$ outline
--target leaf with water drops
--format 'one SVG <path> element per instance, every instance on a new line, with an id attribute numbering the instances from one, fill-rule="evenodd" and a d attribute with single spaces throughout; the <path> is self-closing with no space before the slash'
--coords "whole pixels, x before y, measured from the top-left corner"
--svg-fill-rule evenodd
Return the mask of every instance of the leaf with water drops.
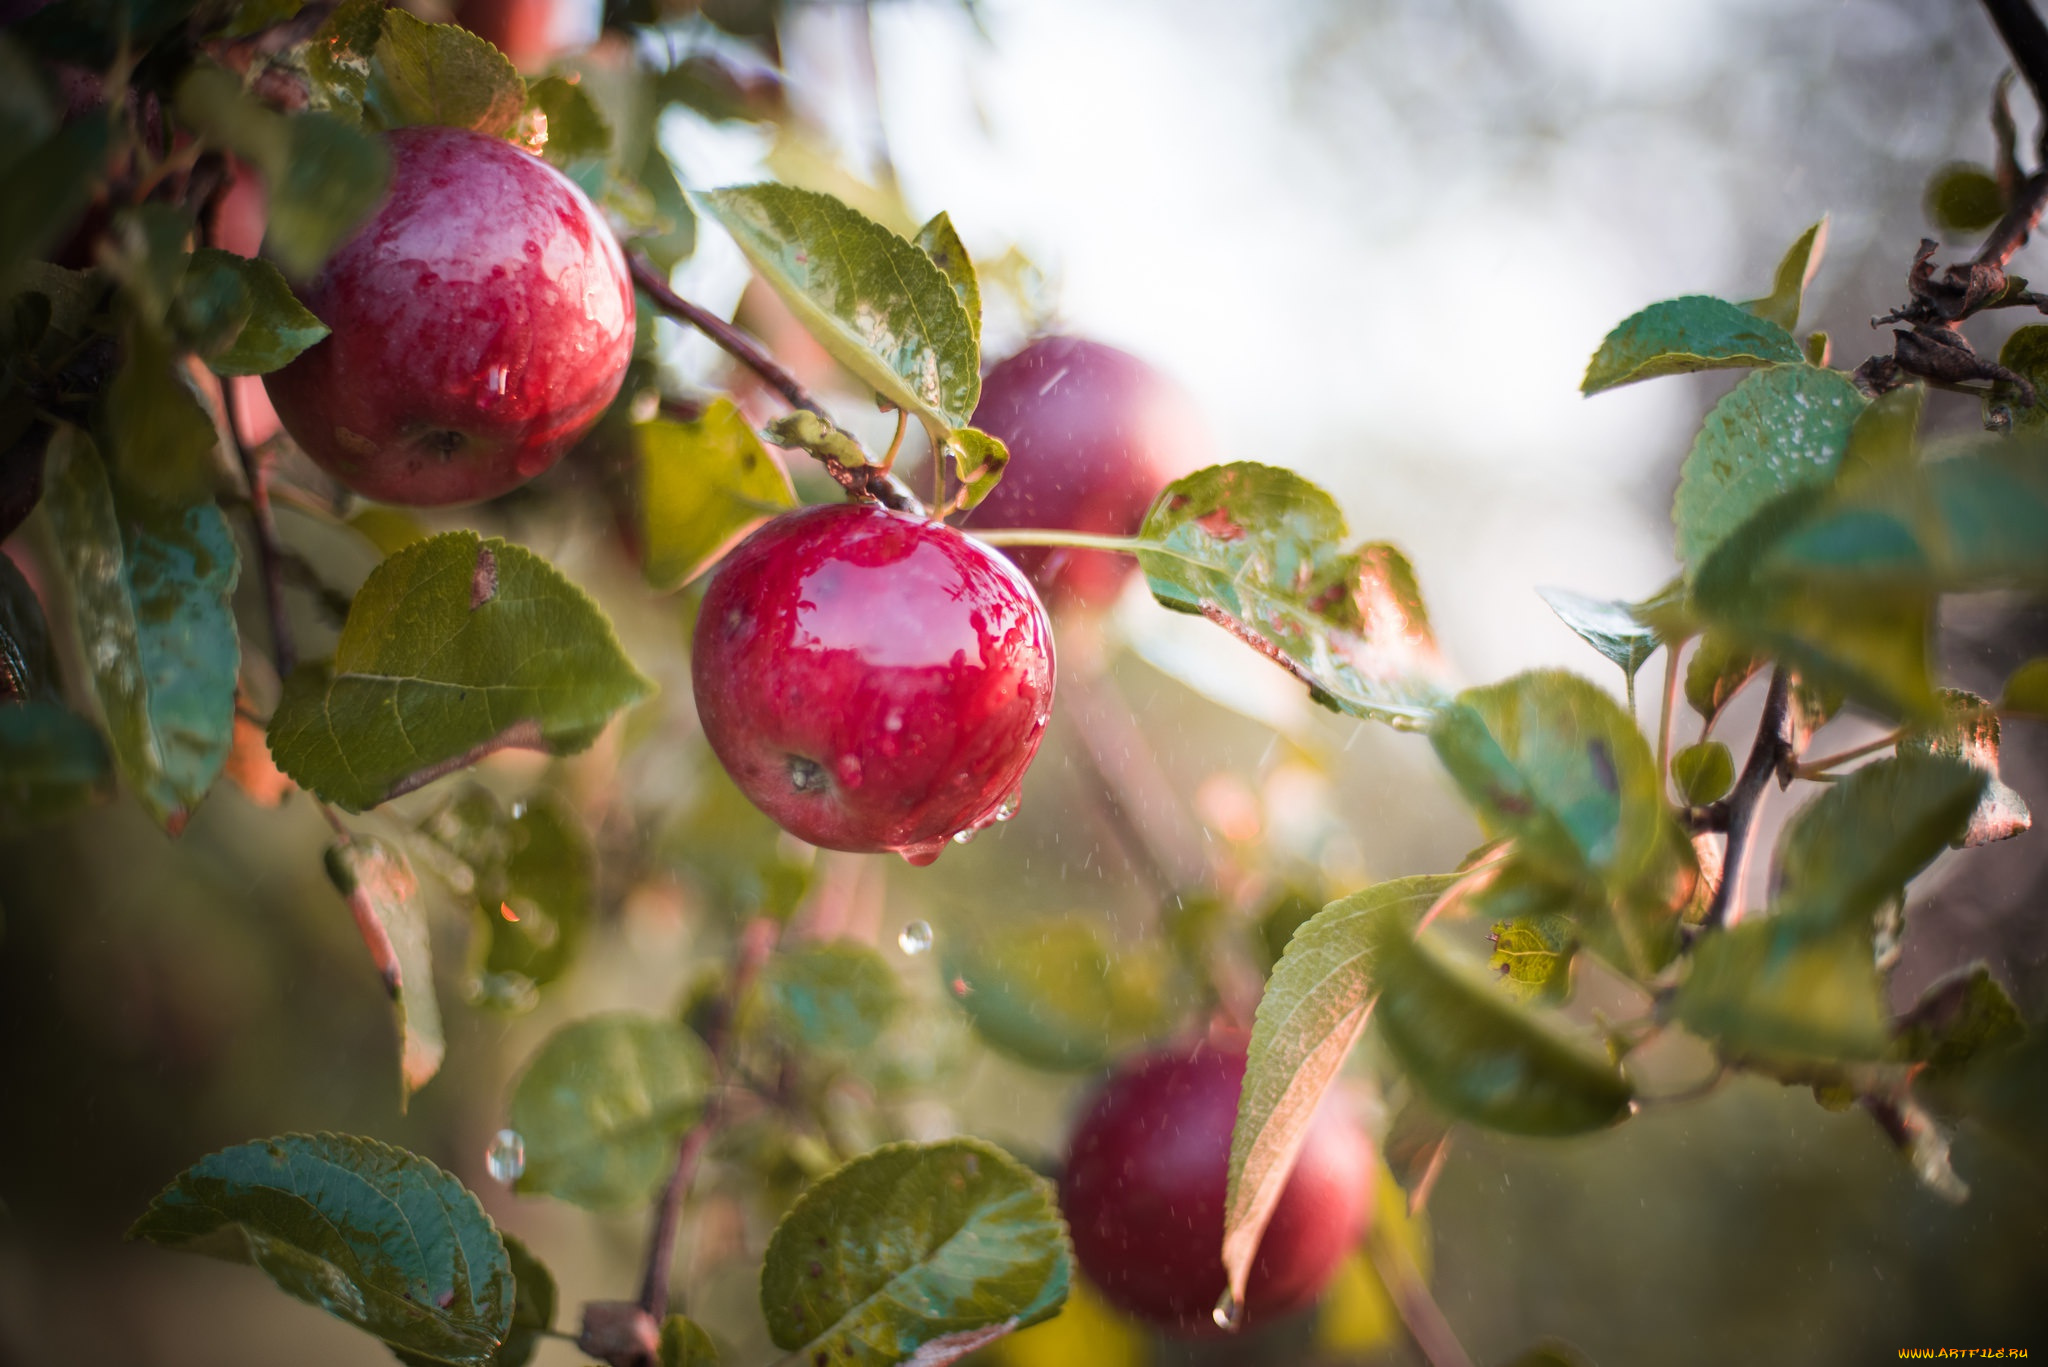
<path id="1" fill-rule="evenodd" d="M 982 321 L 982 301 L 975 267 L 947 213 L 942 211 L 924 225 L 913 240 L 943 273 L 951 285 L 970 323 L 975 341 L 979 343 Z"/>
<path id="2" fill-rule="evenodd" d="M 291 676 L 270 725 L 271 748 L 281 770 L 323 799 L 351 811 L 365 810 L 510 746 L 571 754 L 586 748 L 613 714 L 649 695 L 654 687 L 627 661 L 605 616 L 587 596 L 544 560 L 518 545 L 460 530 L 411 544 L 382 563 L 356 594 L 331 663 L 302 667 Z"/>
<path id="3" fill-rule="evenodd" d="M 970 420 L 980 391 L 978 331 L 956 293 L 954 283 L 922 249 L 831 196 L 778 184 L 757 184 L 713 191 L 694 197 L 697 204 L 729 231 L 755 269 L 828 352 L 885 400 L 918 416 L 935 437 Z"/>
<path id="4" fill-rule="evenodd" d="M 190 1167 L 162 1192 L 129 1232 L 130 1238 L 256 1266 L 288 1293 L 375 1335 L 399 1350 L 460 1367 L 487 1367 L 514 1322 L 515 1280 L 504 1242 L 475 1198 L 454 1177 L 422 1157 L 372 1139 L 322 1134 L 288 1135 L 222 1150 Z"/>
<path id="5" fill-rule="evenodd" d="M 698 1119 L 714 1066 L 702 1043 L 681 1025 L 651 1017 L 618 1012 L 574 1022 L 550 1036 L 513 1085 L 509 1123 L 525 1140 L 527 1166 L 515 1185 L 520 1192 L 552 1195 L 593 1210 L 622 1209 L 646 1199 L 672 1164 L 677 1137 Z"/>
<path id="6" fill-rule="evenodd" d="M 156 820 L 176 833 L 222 771 L 231 743 L 239 642 L 229 601 L 240 567 L 235 543 L 220 510 L 209 502 L 173 512 L 118 504 L 90 437 L 67 425 L 51 440 L 46 502 L 70 585 L 75 623 L 122 778 Z"/>
<path id="7" fill-rule="evenodd" d="M 1112 952 L 1090 922 L 1078 917 L 1064 917 L 961 931 L 948 937 L 939 968 L 944 978 L 967 987 L 956 999 L 979 1036 L 996 1050 L 1030 1066 L 1049 1071 L 1076 1071 L 1098 1067 L 1120 1052 L 1169 1026 L 1171 1014 L 1161 992 L 1157 958 L 1134 946 Z"/>
<path id="8" fill-rule="evenodd" d="M 1600 600 L 1559 588 L 1538 588 L 1537 593 L 1569 628 L 1623 671 L 1632 697 L 1636 673 L 1663 642 L 1662 634 L 1640 618 L 1633 605 L 1622 601 Z"/>
<path id="9" fill-rule="evenodd" d="M 1695 573 L 1708 555 L 1762 507 L 1790 489 L 1827 483 L 1841 460 L 1851 429 L 1868 402 L 1844 374 L 1801 364 L 1774 367 L 1748 377 L 1718 403 L 1709 414 L 1683 464 L 1673 512 L 1679 558 Z"/>
<path id="10" fill-rule="evenodd" d="M 602 162 L 611 154 L 614 134 L 598 104 L 580 82 L 561 76 L 549 76 L 529 83 L 525 91 L 532 108 L 545 118 L 545 140 L 540 150 L 546 161 L 564 171 L 582 162 Z"/>
<path id="11" fill-rule="evenodd" d="M 1348 551 L 1340 549 L 1348 535 L 1343 515 L 1327 493 L 1288 470 L 1248 462 L 1208 468 L 1177 480 L 1162 491 L 1143 523 L 1138 557 L 1155 599 L 1169 608 L 1209 618 L 1301 679 L 1319 702 L 1343 712 L 1410 728 L 1425 725 L 1445 696 L 1443 664 L 1412 569 L 1404 555 L 1387 543 L 1369 543 Z"/>
<path id="12" fill-rule="evenodd" d="M 552 1330 L 558 1294 L 553 1274 L 517 1237 L 500 1232 L 516 1287 L 511 1326 L 488 1363 L 488 1367 L 523 1367 L 532 1357 L 542 1336 Z M 395 1356 L 409 1367 L 440 1367 L 439 1360 L 398 1348 Z"/>
<path id="13" fill-rule="evenodd" d="M 443 1029 L 433 981 L 430 940 L 413 871 L 403 855 L 373 840 L 361 839 L 330 846 L 324 861 L 328 876 L 349 907 L 395 1015 L 400 1045 L 400 1109 L 438 1070 L 445 1053 Z"/>
<path id="14" fill-rule="evenodd" d="M 854 1367 L 876 1367 L 909 1361 L 937 1367 L 1058 1312 L 1068 1294 L 1073 1253 L 1049 1184 L 997 1148 L 977 1139 L 952 1139 L 934 1144 L 890 1144 L 854 1159 L 807 1190 L 778 1225 L 768 1247 L 761 1280 L 761 1306 L 772 1340 L 799 1362 L 830 1361 Z"/>
<path id="15" fill-rule="evenodd" d="M 1242 1301 L 1258 1246 L 1288 1181 L 1314 1115 L 1363 1030 L 1377 986 L 1375 964 L 1380 945 L 1374 930 L 1380 916 L 1397 916 L 1410 928 L 1457 880 L 1448 876 L 1421 876 L 1381 883 L 1330 904 L 1293 934 L 1270 977 L 1257 1010 L 1232 1138 L 1222 1252 L 1230 1286 Z"/>
<path id="16" fill-rule="evenodd" d="M 1587 395 L 1645 379 L 1709 369 L 1754 367 L 1799 362 L 1802 353 L 1786 328 L 1739 305 L 1708 296 L 1687 296 L 1654 304 L 1623 321 L 1604 340 L 1590 362 L 1580 389 Z"/>
<path id="17" fill-rule="evenodd" d="M 650 585 L 663 590 L 677 588 L 703 571 L 739 535 L 766 518 L 795 505 L 795 497 L 787 472 L 763 447 L 742 412 L 727 398 L 713 400 L 696 419 L 684 422 L 657 419 L 634 427 L 639 463 L 643 574 Z"/>
<path id="18" fill-rule="evenodd" d="M 1748 301 L 1742 306 L 1760 318 L 1776 324 L 1789 334 L 1797 325 L 1804 291 L 1819 266 L 1827 245 L 1829 222 L 1824 218 L 1805 230 L 1786 252 L 1777 267 L 1771 293 L 1763 298 Z"/>
<path id="19" fill-rule="evenodd" d="M 1960 760 L 1985 775 L 1984 791 L 1963 832 L 1951 842 L 1958 848 L 1973 847 L 2000 841 L 2023 833 L 2031 828 L 2031 812 L 2023 796 L 2002 781 L 1999 774 L 2000 725 L 1997 711 L 1985 699 L 1962 690 L 1944 689 L 1938 695 L 1943 710 L 1940 722 L 1911 727 L 1898 743 L 1898 754 L 1922 753 Z"/>
<path id="20" fill-rule="evenodd" d="M 873 948 L 848 940 L 795 946 L 773 956 L 763 969 L 749 1014 L 775 1034 L 800 1049 L 841 1054 L 860 1054 L 870 1049 L 902 1005 L 902 992 L 894 972 Z"/>

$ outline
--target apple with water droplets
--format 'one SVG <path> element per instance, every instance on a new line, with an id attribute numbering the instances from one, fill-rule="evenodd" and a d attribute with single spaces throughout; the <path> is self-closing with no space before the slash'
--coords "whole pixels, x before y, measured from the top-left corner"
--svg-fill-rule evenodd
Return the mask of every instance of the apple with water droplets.
<path id="1" fill-rule="evenodd" d="M 1022 779 L 1042 739 L 1054 692 L 1054 656 L 1048 616 L 1028 581 L 1002 556 L 941 522 L 866 503 L 805 508 L 770 520 L 724 557 L 707 587 L 694 633 L 692 680 L 700 721 L 716 756 L 749 799 L 791 834 L 820 847 L 857 852 L 895 851 L 914 864 L 929 864 L 947 845 L 1015 812 Z"/>
<path id="2" fill-rule="evenodd" d="M 513 144 L 459 128 L 410 126 L 385 134 L 392 161 L 390 189 L 378 210 L 298 293 L 333 332 L 265 381 L 284 428 L 317 463 L 354 491 L 381 502 L 426 506 L 469 503 L 505 493 L 551 467 L 605 410 L 623 381 L 634 341 L 634 295 L 625 262 L 612 233 L 581 190 L 554 168 Z"/>
<path id="3" fill-rule="evenodd" d="M 1067 335 L 1038 339 L 993 367 L 985 378 L 972 425 L 1001 439 L 1012 457 L 1000 483 L 963 522 L 974 529 L 1047 528 L 1120 536 L 1136 534 L 1159 491 L 1175 478 L 1213 462 L 1213 446 L 1188 394 L 1138 357 L 1104 344 Z M 1136 566 L 1132 558 L 1109 552 L 1054 547 L 1016 547 L 1007 551 L 1055 607 L 1099 607 L 1112 601 Z"/>
<path id="4" fill-rule="evenodd" d="M 1073 1135 L 1060 1186 L 1060 1200 L 1081 1269 L 1110 1303 L 1171 1333 L 1191 1337 L 1220 1333 L 1217 1310 L 1228 1284 L 1220 1257 L 1231 1145 L 1247 1057 L 1240 1046 L 1206 1043 L 1143 1055 L 1124 1064 L 1092 1097 Z M 1363 1232 L 1375 1173 L 1370 1143 L 1355 1120 L 1328 1100 L 1315 1118 L 1253 1261 L 1240 1324 L 1253 1327 L 1312 1304 Z"/>

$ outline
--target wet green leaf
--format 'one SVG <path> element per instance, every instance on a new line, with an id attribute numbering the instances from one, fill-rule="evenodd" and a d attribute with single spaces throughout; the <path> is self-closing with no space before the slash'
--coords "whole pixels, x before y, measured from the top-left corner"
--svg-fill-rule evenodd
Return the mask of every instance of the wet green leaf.
<path id="1" fill-rule="evenodd" d="M 1673 513 L 1679 557 L 1695 575 L 1708 555 L 1769 502 L 1791 489 L 1827 483 L 1840 463 L 1852 427 L 1868 402 L 1844 374 L 1802 364 L 1773 367 L 1748 377 L 1720 401 L 1709 414 L 1682 467 Z"/>
<path id="2" fill-rule="evenodd" d="M 2007 992 L 1984 964 L 1978 963 L 1952 974 L 1928 988 L 1898 1022 L 1893 1053 L 1903 1060 L 1926 1065 L 1925 1076 L 1932 1080 L 1958 1074 L 1972 1064 L 2017 1045 L 2028 1035 L 2025 1023 Z"/>
<path id="3" fill-rule="evenodd" d="M 902 992 L 895 974 L 874 948 L 845 940 L 796 946 L 775 954 L 764 968 L 759 983 L 758 1007 L 768 1027 L 797 1047 L 812 1052 L 859 1054 L 870 1049 L 902 1005 Z"/>
<path id="4" fill-rule="evenodd" d="M 1294 1160 L 1318 1108 L 1362 1032 L 1376 992 L 1380 917 L 1390 916 L 1409 929 L 1457 881 L 1451 876 L 1418 876 L 1378 884 L 1329 905 L 1295 932 L 1269 978 L 1257 1011 L 1232 1139 L 1222 1254 L 1232 1287 L 1242 1296 L 1261 1239 L 1293 1169 Z"/>
<path id="5" fill-rule="evenodd" d="M 113 760 L 98 729 L 54 700 L 0 704 L 0 829 L 17 830 L 64 817 L 106 795 L 112 788 Z"/>
<path id="6" fill-rule="evenodd" d="M 588 746 L 613 714 L 648 695 L 653 687 L 624 657 L 608 622 L 593 602 L 545 561 L 519 546 L 462 530 L 415 542 L 383 562 L 358 591 L 330 665 L 301 668 L 290 677 L 268 732 L 277 765 L 303 787 L 348 810 L 359 811 L 412 790 L 507 745 L 570 754 Z"/>
<path id="7" fill-rule="evenodd" d="M 968 989 L 957 1001 L 981 1038 L 993 1048 L 1030 1066 L 1052 1072 L 1092 1069 L 1163 1028 L 1166 1007 L 1155 990 L 1160 975 L 1144 951 L 1133 948 L 1112 953 L 1090 922 L 1078 917 L 1062 917 L 946 935 L 940 973 Z"/>
<path id="8" fill-rule="evenodd" d="M 1561 1001 L 1569 994 L 1571 960 L 1576 938 L 1574 921 L 1569 917 L 1553 913 L 1494 922 L 1489 933 L 1493 948 L 1487 963 L 1513 998 L 1524 1003 Z"/>
<path id="9" fill-rule="evenodd" d="M 1961 690 L 1943 689 L 1938 695 L 1942 708 L 1941 721 L 1912 728 L 1898 741 L 1898 754 L 1924 753 L 1962 761 L 1985 776 L 1985 788 L 1963 831 L 1952 841 L 1957 848 L 1980 846 L 2016 836 L 2031 828 L 2031 812 L 2024 798 L 2002 781 L 1999 775 L 2000 724 L 1996 710 L 1981 697 Z"/>
<path id="10" fill-rule="evenodd" d="M 1432 744 L 1489 835 L 1517 838 L 1520 855 L 1558 880 L 1570 882 L 1589 876 L 1616 890 L 1627 885 L 1642 871 L 1658 843 L 1663 812 L 1656 763 L 1641 733 L 1611 696 L 1580 677 L 1559 671 L 1536 671 L 1465 693 L 1442 714 L 1431 733 Z"/>
<path id="11" fill-rule="evenodd" d="M 939 1365 L 1058 1312 L 1069 1291 L 1072 1254 L 1050 1185 L 1000 1150 L 980 1140 L 956 1139 L 932 1144 L 890 1144 L 853 1160 L 808 1189 L 775 1229 L 762 1271 L 761 1306 L 773 1341 L 805 1364 L 816 1358 L 863 1367 L 914 1361 Z"/>
<path id="12" fill-rule="evenodd" d="M 485 40 L 455 24 L 434 24 L 419 19 L 400 8 L 386 9 L 375 47 L 368 94 L 389 127 L 407 124 L 441 125 L 469 129 L 494 137 L 504 137 L 514 129 L 527 102 L 526 86 L 511 61 Z"/>
<path id="13" fill-rule="evenodd" d="M 1797 325 L 1804 291 L 1819 266 L 1827 244 L 1828 220 L 1824 218 L 1805 230 L 1784 255 L 1777 268 L 1771 293 L 1763 298 L 1748 301 L 1742 306 L 1762 319 L 1780 326 L 1789 334 Z"/>
<path id="14" fill-rule="evenodd" d="M 1950 162 L 1937 169 L 1928 181 L 1924 194 L 1924 207 L 1928 217 L 1945 236 L 1958 237 L 1974 235 L 1986 231 L 2000 219 L 2005 211 L 2005 198 L 1997 179 L 1988 168 L 1970 162 Z"/>
<path id="15" fill-rule="evenodd" d="M 944 272 L 920 248 L 830 196 L 773 183 L 717 190 L 696 197 L 697 204 L 729 231 L 754 267 L 833 357 L 888 401 L 917 415 L 935 435 L 970 421 L 980 389 L 977 331 Z"/>
<path id="16" fill-rule="evenodd" d="M 222 770 L 231 741 L 235 688 L 241 650 L 229 601 L 239 569 L 236 546 L 219 508 L 204 503 L 173 514 L 118 507 L 90 437 L 66 427 L 52 439 L 46 502 L 70 582 L 76 625 L 122 777 L 154 817 L 175 833 Z"/>
<path id="17" fill-rule="evenodd" d="M 1172 483 L 1159 496 L 1144 521 L 1139 559 L 1154 597 L 1168 608 L 1206 616 L 1298 676 L 1318 701 L 1343 712 L 1411 728 L 1425 725 L 1444 699 L 1444 668 L 1410 564 L 1396 548 L 1373 542 L 1349 551 L 1339 549 L 1348 536 L 1343 516 L 1327 493 L 1290 471 L 1248 462 L 1206 468 Z"/>
<path id="18" fill-rule="evenodd" d="M 1984 775 L 1964 762 L 1922 753 L 1902 753 L 1896 758 L 1865 764 L 1795 813 L 1779 842 L 1774 919 L 1797 919 L 1824 925 L 1861 924 L 1939 854 L 1964 829 L 1985 785 Z"/>
<path id="19" fill-rule="evenodd" d="M 167 342 L 152 329 L 138 324 L 128 328 L 126 359 L 108 389 L 103 415 L 107 460 L 124 492 L 144 495 L 167 508 L 182 509 L 210 500 L 215 484 L 218 436 L 213 420 Z"/>
<path id="20" fill-rule="evenodd" d="M 1688 704 L 1704 719 L 1710 722 L 1717 718 L 1723 707 L 1765 663 L 1747 647 L 1734 640 L 1725 632 L 1711 631 L 1704 635 L 1687 663 L 1684 690 Z"/>
<path id="21" fill-rule="evenodd" d="M 256 1266 L 288 1293 L 375 1335 L 395 1348 L 461 1367 L 486 1367 L 513 1323 L 515 1280 L 503 1241 L 477 1201 L 455 1178 L 424 1158 L 368 1138 L 324 1134 L 288 1135 L 223 1150 L 190 1167 L 159 1195 L 129 1233 L 131 1238 Z"/>
<path id="22" fill-rule="evenodd" d="M 1801 354 L 1789 332 L 1778 323 L 1752 313 L 1742 306 L 1709 296 L 1688 296 L 1652 305 L 1625 320 L 1608 335 L 1590 361 L 1581 389 L 1587 395 L 1645 379 L 1709 369 L 1751 367 L 1800 362 Z"/>
<path id="23" fill-rule="evenodd" d="M 978 280 L 974 265 L 947 213 L 942 211 L 924 225 L 913 240 L 941 271 L 950 283 L 969 322 L 978 346 L 982 322 L 982 304 Z"/>
<path id="24" fill-rule="evenodd" d="M 218 249 L 202 248 L 195 252 L 181 291 L 188 297 L 204 298 L 235 294 L 247 304 L 218 345 L 201 349 L 209 368 L 222 375 L 269 374 L 329 334 L 329 329 L 299 302 L 278 270 L 266 261 L 241 257 Z M 220 282 L 233 282 L 230 290 Z"/>
<path id="25" fill-rule="evenodd" d="M 677 1023 L 619 1012 L 576 1021 L 550 1036 L 513 1085 L 508 1122 L 526 1141 L 527 1164 L 516 1185 L 519 1192 L 551 1195 L 594 1210 L 622 1209 L 646 1200 L 673 1164 L 677 1137 L 698 1119 L 714 1067 L 701 1041 Z"/>
<path id="26" fill-rule="evenodd" d="M 326 851 L 325 866 L 331 882 L 347 902 L 394 1012 L 399 1038 L 401 1111 L 414 1093 L 436 1074 L 445 1054 L 445 1041 L 434 983 L 428 927 L 417 897 L 417 881 L 405 856 L 371 839 L 336 844 Z"/>
<path id="27" fill-rule="evenodd" d="M 550 76 L 531 82 L 525 91 L 530 102 L 546 119 L 546 140 L 541 148 L 544 158 L 561 169 L 581 161 L 604 161 L 611 153 L 613 133 L 598 106 L 581 84 L 559 76 Z"/>
<path id="28" fill-rule="evenodd" d="M 1727 746 L 1719 741 L 1707 741 L 1683 748 L 1672 757 L 1671 766 L 1672 777 L 1685 801 L 1690 805 L 1701 806 L 1711 803 L 1726 795 L 1733 783 L 1734 769 L 1732 756 Z"/>
<path id="29" fill-rule="evenodd" d="M 1690 1029 L 1716 1042 L 1724 1054 L 1859 1059 L 1881 1058 L 1890 1040 L 1889 1019 L 1873 957 L 1869 923 L 1816 924 L 1807 918 L 1771 916 L 1705 935 L 1694 947 L 1690 972 L 1674 999 L 1675 1017 Z"/>
<path id="30" fill-rule="evenodd" d="M 1564 589 L 1538 588 L 1537 593 L 1568 627 L 1622 670 L 1631 690 L 1638 670 L 1664 641 L 1657 631 L 1638 617 L 1631 604 L 1619 601 L 1599 600 Z"/>
<path id="31" fill-rule="evenodd" d="M 711 402 L 694 422 L 676 422 L 659 419 L 634 427 L 639 452 L 640 510 L 644 551 L 643 573 L 650 586 L 672 590 L 702 572 L 732 540 L 766 517 L 796 505 L 788 474 L 760 443 L 745 418 L 729 399 L 721 398 Z"/>
<path id="32" fill-rule="evenodd" d="M 474 786 L 422 825 L 426 833 L 448 845 L 467 865 L 479 930 L 471 948 L 472 989 L 479 1004 L 516 1007 L 532 1002 L 532 990 L 558 979 L 577 959 L 592 910 L 596 869 L 589 838 L 573 811 L 552 793 L 536 793 L 505 810 L 488 791 Z"/>
<path id="33" fill-rule="evenodd" d="M 717 1367 L 719 1354 L 708 1333 L 696 1322 L 681 1315 L 669 1315 L 661 1326 L 657 1359 L 657 1367 Z"/>
<path id="34" fill-rule="evenodd" d="M 1614 1066 L 1566 1032 L 1560 1021 L 1517 1005 L 1492 987 L 1480 966 L 1466 963 L 1428 937 L 1417 939 L 1405 918 L 1383 914 L 1375 918 L 1380 993 L 1375 1019 L 1377 1034 L 1409 1077 L 1436 1106 L 1455 1117 L 1512 1134 L 1570 1135 L 1612 1125 L 1628 1115 L 1633 1088 Z"/>

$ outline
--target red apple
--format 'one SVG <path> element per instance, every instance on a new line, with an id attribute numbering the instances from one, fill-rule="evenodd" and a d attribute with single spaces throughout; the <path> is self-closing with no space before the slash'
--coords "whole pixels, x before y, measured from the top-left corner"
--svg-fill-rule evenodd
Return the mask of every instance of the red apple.
<path id="1" fill-rule="evenodd" d="M 930 863 L 950 839 L 1014 812 L 1020 782 L 1043 736 L 1054 689 L 1053 642 L 1044 609 L 1026 579 L 999 555 L 940 522 L 867 504 L 810 507 L 777 517 L 750 535 L 721 562 L 706 591 L 695 630 L 692 663 L 694 695 L 707 740 L 742 792 L 786 830 L 815 846 L 858 852 L 896 851 L 914 864 Z"/>
<path id="2" fill-rule="evenodd" d="M 1111 1303 L 1174 1334 L 1194 1336 L 1219 1332 L 1213 1313 L 1228 1284 L 1220 1258 L 1230 1150 L 1246 1056 L 1236 1048 L 1204 1044 L 1193 1049 L 1152 1053 L 1127 1063 L 1095 1094 L 1074 1134 L 1059 1193 L 1082 1270 Z M 1373 1170 L 1369 1140 L 1347 1113 L 1327 1103 L 1315 1118 L 1255 1257 L 1248 1284 L 1243 1322 L 1254 1325 L 1311 1305 L 1358 1239 L 1368 1216 Z"/>
<path id="3" fill-rule="evenodd" d="M 1002 439 L 1012 460 L 996 489 L 964 522 L 973 529 L 1050 528 L 1116 535 L 1135 534 L 1159 490 L 1173 479 L 1212 462 L 1212 445 L 1189 396 L 1143 361 L 1114 347 L 1074 337 L 1042 337 L 995 366 L 985 378 L 972 425 Z M 1032 547 L 1009 551 L 1054 606 L 1100 606 L 1112 601 L 1135 566 L 1133 559 L 1106 552 Z"/>
<path id="4" fill-rule="evenodd" d="M 562 174 L 511 143 L 447 127 L 410 127 L 386 134 L 394 165 L 389 193 L 376 213 L 299 293 L 333 333 L 265 381 L 285 429 L 312 458 L 349 488 L 378 501 L 412 505 L 454 505 L 501 495 L 548 469 L 595 422 L 621 386 L 634 339 L 634 297 L 623 257 L 608 227 L 581 191 Z"/>

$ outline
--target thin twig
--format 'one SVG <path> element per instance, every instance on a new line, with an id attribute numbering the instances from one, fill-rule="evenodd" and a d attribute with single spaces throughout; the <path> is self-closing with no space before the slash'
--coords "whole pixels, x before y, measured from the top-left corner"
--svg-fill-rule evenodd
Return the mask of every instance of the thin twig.
<path id="1" fill-rule="evenodd" d="M 1983 0 L 1984 8 L 2034 96 L 2038 108 L 2048 112 L 2048 29 L 2029 0 Z"/>
<path id="2" fill-rule="evenodd" d="M 1409 1255 L 1386 1234 L 1384 1222 L 1375 1222 L 1367 1240 L 1367 1251 L 1413 1342 L 1432 1367 L 1472 1367 L 1472 1361 Z"/>
<path id="3" fill-rule="evenodd" d="M 1801 762 L 1796 769 L 1797 777 L 1811 780 L 1819 777 L 1827 771 L 1837 766 L 1895 745 L 1904 734 L 1903 728 L 1886 734 L 1866 743 L 1814 760 Z"/>
<path id="4" fill-rule="evenodd" d="M 830 421 L 830 415 L 800 381 L 736 326 L 675 293 L 659 270 L 643 254 L 635 252 L 627 258 L 634 283 L 664 313 L 697 329 L 775 390 L 791 407 L 811 411 Z M 913 493 L 894 476 L 875 466 L 851 468 L 832 458 L 819 456 L 820 462 L 849 495 L 862 500 L 870 500 L 899 511 L 922 513 L 925 509 Z"/>
<path id="5" fill-rule="evenodd" d="M 1728 834 L 1721 879 L 1705 918 L 1702 929 L 1718 929 L 1728 922 L 1742 883 L 1749 847 L 1762 798 L 1769 782 L 1791 750 L 1790 676 L 1782 666 L 1774 670 L 1753 747 L 1726 805 Z"/>
<path id="6" fill-rule="evenodd" d="M 1660 793 L 1667 791 L 1673 722 L 1679 672 L 1679 656 L 1683 646 L 1681 640 L 1666 643 L 1666 667 L 1658 732 L 1657 767 Z"/>

